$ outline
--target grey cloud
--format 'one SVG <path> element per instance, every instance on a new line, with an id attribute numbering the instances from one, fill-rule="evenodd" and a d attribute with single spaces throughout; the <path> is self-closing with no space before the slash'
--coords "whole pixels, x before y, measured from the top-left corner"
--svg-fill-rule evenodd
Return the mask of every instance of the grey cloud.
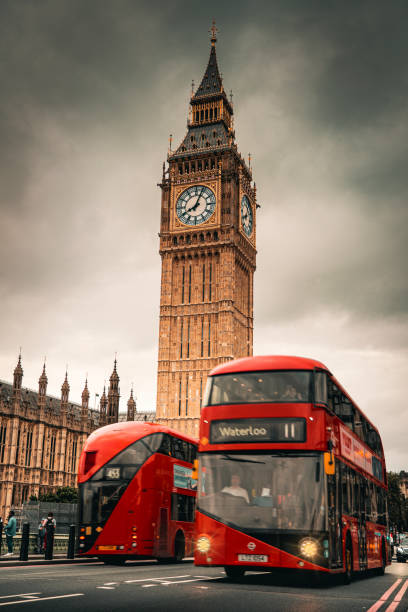
<path id="1" fill-rule="evenodd" d="M 385 361 L 406 370 L 407 364 L 406 202 L 407 112 L 407 39 L 404 31 L 408 9 L 406 2 L 301 0 L 226 4 L 179 1 L 154 3 L 126 0 L 43 0 L 28 2 L 2 0 L 0 4 L 0 82 L 0 208 L 1 378 L 11 373 L 20 343 L 26 355 L 26 382 L 36 387 L 42 357 L 46 352 L 56 395 L 69 361 L 73 396 L 79 399 L 86 370 L 97 391 L 110 373 L 114 352 L 118 350 L 123 396 L 133 380 L 142 408 L 154 409 L 156 376 L 160 263 L 158 244 L 161 164 L 166 157 L 169 132 L 178 144 L 185 135 L 191 79 L 200 80 L 209 57 L 207 30 L 214 15 L 220 30 L 217 52 L 226 90 L 233 89 L 238 148 L 246 155 L 251 150 L 260 204 L 257 229 L 258 255 L 255 285 L 255 352 L 294 352 L 327 360 L 341 379 L 349 377 L 357 400 L 367 397 L 367 382 L 358 382 L 363 375 L 380 378 L 377 360 L 374 367 L 370 350 L 382 354 Z M 385 396 L 395 382 L 388 370 L 376 390 Z M 397 384 L 394 403 L 401 411 L 405 392 Z M 398 441 L 394 469 L 402 468 L 403 448 Z M 384 426 L 379 400 L 371 416 Z M 392 448 L 392 424 L 386 427 L 387 444 Z M 359 376 L 347 370 L 348 359 Z"/>

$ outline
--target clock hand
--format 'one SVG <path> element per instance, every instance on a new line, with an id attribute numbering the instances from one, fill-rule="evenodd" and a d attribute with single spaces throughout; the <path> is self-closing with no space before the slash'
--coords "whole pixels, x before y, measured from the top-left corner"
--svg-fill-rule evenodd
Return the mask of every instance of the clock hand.
<path id="1" fill-rule="evenodd" d="M 204 189 L 204 187 L 202 187 L 200 193 L 199 193 L 196 201 L 194 205 L 189 208 L 189 211 L 194 211 L 198 208 L 199 204 L 199 201 L 202 193 Z"/>

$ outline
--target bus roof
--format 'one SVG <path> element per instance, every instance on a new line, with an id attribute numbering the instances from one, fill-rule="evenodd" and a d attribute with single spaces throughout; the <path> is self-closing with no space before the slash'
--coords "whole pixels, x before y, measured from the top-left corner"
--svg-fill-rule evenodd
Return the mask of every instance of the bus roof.
<path id="1" fill-rule="evenodd" d="M 274 370 L 312 370 L 316 368 L 325 370 L 330 373 L 327 367 L 319 361 L 309 358 L 292 356 L 272 355 L 268 356 L 260 356 L 246 357 L 227 362 L 216 367 L 210 373 L 211 376 L 236 372 L 240 372 Z"/>
<path id="2" fill-rule="evenodd" d="M 198 441 L 192 438 L 167 427 L 155 423 L 147 422 L 141 422 L 127 421 L 112 424 L 99 428 L 90 434 L 86 442 L 85 450 L 90 451 L 95 447 L 99 448 L 101 443 L 106 444 L 113 442 L 119 447 L 123 442 L 123 448 L 140 438 L 153 433 L 166 433 L 180 438 L 191 443 L 198 443 Z"/>

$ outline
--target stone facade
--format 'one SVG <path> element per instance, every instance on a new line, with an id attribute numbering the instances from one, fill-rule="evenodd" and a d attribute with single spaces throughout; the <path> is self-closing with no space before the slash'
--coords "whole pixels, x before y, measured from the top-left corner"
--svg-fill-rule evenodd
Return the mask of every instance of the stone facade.
<path id="1" fill-rule="evenodd" d="M 39 382 L 38 392 L 22 387 L 23 371 L 20 356 L 14 372 L 14 379 L 12 384 L 0 380 L 0 514 L 5 520 L 11 507 L 17 508 L 32 496 L 53 492 L 59 487 L 68 486 L 77 487 L 77 478 L 78 460 L 87 437 L 95 429 L 110 422 L 117 422 L 119 418 L 119 377 L 116 370 L 116 359 L 110 381 L 107 399 L 104 389 L 100 402 L 100 410 L 89 410 L 89 392 L 86 380 L 81 405 L 69 401 L 69 386 L 67 374 L 61 388 L 61 400 L 46 394 L 48 381 L 44 366 Z M 131 394 L 128 418 L 136 418 L 136 405 Z"/>
<path id="2" fill-rule="evenodd" d="M 159 336 L 157 402 L 157 421 L 187 434 L 198 436 L 198 423 L 208 372 L 217 365 L 235 358 L 252 355 L 253 345 L 253 279 L 256 263 L 256 187 L 253 182 L 251 169 L 239 153 L 235 141 L 232 101 L 227 98 L 218 68 L 215 48 L 216 38 L 213 26 L 209 62 L 201 83 L 191 98 L 187 134 L 179 147 L 168 154 L 168 171 L 163 164 L 160 235 L 160 253 L 162 261 Z"/>

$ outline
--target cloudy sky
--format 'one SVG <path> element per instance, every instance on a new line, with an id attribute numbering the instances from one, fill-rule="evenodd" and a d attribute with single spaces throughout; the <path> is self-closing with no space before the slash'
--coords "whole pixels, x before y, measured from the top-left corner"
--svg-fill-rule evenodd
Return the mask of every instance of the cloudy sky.
<path id="1" fill-rule="evenodd" d="M 22 345 L 24 385 L 36 389 L 45 355 L 50 393 L 59 396 L 67 364 L 72 401 L 78 401 L 87 374 L 92 406 L 111 372 L 117 351 L 123 411 L 133 382 L 139 410 L 155 410 L 160 270 L 158 247 L 161 166 L 166 157 L 170 132 L 177 146 L 185 135 L 191 80 L 199 83 L 208 61 L 210 20 L 215 17 L 219 31 L 217 54 L 226 89 L 233 90 L 238 149 L 246 156 L 250 151 L 260 204 L 257 229 L 258 253 L 255 286 L 255 353 L 296 354 L 318 358 L 330 368 L 382 434 L 390 470 L 408 469 L 408 412 L 406 408 L 408 369 L 407 307 L 408 77 L 408 3 L 395 0 L 270 0 L 266 2 L 174 0 L 170 2 L 127 0 L 0 0 L 0 378 L 10 381 Z"/>

